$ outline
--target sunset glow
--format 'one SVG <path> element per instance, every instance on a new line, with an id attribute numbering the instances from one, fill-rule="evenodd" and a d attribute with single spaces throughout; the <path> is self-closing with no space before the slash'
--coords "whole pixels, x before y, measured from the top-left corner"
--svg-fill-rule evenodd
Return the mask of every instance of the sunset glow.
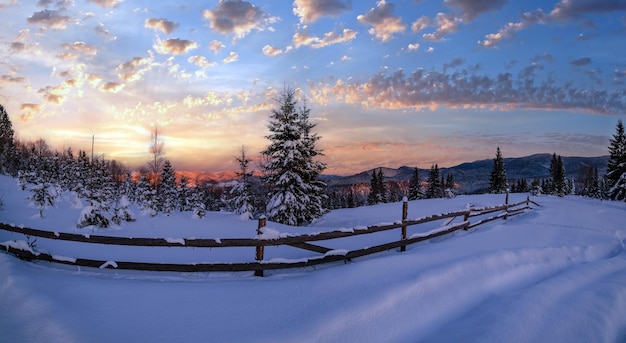
<path id="1" fill-rule="evenodd" d="M 314 0 L 274 1 L 269 0 L 189 1 L 57 0 L 22 1 L 0 0 L 0 54 L 0 102 L 8 111 L 19 140 L 45 139 L 53 149 L 90 149 L 93 136 L 97 153 L 137 168 L 149 160 L 150 133 L 156 125 L 162 133 L 166 156 L 178 170 L 227 171 L 236 169 L 235 157 L 243 144 L 253 157 L 267 146 L 267 120 L 278 96 L 287 87 L 298 90 L 310 106 L 328 168 L 325 173 L 350 174 L 380 166 L 451 166 L 468 161 L 491 158 L 499 145 L 505 158 L 552 152 L 565 156 L 606 156 L 608 141 L 618 119 L 626 119 L 626 1 L 618 0 L 507 1 L 503 0 L 387 1 Z"/>

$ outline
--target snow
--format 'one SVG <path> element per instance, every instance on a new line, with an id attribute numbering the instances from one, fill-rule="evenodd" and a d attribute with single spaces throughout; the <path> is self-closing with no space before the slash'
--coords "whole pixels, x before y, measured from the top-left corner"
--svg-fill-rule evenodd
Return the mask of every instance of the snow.
<path id="1" fill-rule="evenodd" d="M 187 263 L 200 262 L 254 262 L 255 248 L 128 247 L 81 243 L 39 238 L 33 250 L 49 253 L 59 261 L 71 262 L 80 257 L 108 261 L 99 268 L 79 268 L 57 263 L 24 261 L 0 252 L 0 340 L 10 342 L 216 341 L 224 342 L 626 342 L 626 203 L 568 196 L 562 198 L 543 196 L 532 199 L 542 205 L 524 213 L 408 246 L 404 253 L 397 249 L 349 261 L 288 270 L 265 271 L 265 278 L 255 277 L 253 272 L 227 273 L 180 273 L 115 270 L 120 261 Z M 219 238 L 257 238 L 257 222 L 240 220 L 237 214 L 209 211 L 204 219 L 192 219 L 189 212 L 154 217 L 142 216 L 115 229 L 88 228 L 92 235 L 139 237 Z M 81 210 L 72 207 L 71 201 L 59 201 L 56 208 L 47 208 L 43 219 L 31 217 L 36 209 L 27 207 L 27 193 L 17 189 L 14 180 L 0 176 L 0 192 L 6 202 L 0 221 L 55 232 L 84 233 L 85 229 L 76 229 L 75 224 Z M 362 228 L 378 223 L 394 223 L 400 219 L 402 202 L 333 211 L 316 221 L 314 227 L 291 227 L 268 221 L 262 233 L 276 238 L 291 235 Z M 400 228 L 387 231 L 328 241 L 311 242 L 332 249 L 324 255 L 288 246 L 266 246 L 264 263 L 304 261 L 329 255 L 344 255 L 348 251 L 400 239 Z M 409 202 L 409 218 L 420 218 L 472 208 L 487 208 L 504 203 L 504 196 L 489 194 Z M 409 238 L 445 229 L 446 219 L 408 227 Z M 0 231 L 0 245 L 30 249 L 25 235 Z M 511 194 L 511 203 L 526 199 L 526 194 Z M 484 217 L 469 218 L 472 224 Z M 447 225 L 462 223 L 461 217 Z"/>
<path id="2" fill-rule="evenodd" d="M 185 241 L 184 238 L 164 238 L 165 241 L 172 244 L 177 243 L 181 245 L 185 245 Z"/>

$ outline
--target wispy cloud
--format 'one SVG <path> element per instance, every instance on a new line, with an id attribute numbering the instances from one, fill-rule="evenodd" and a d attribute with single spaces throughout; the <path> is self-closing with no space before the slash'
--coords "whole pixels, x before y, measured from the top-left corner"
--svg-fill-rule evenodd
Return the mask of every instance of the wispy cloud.
<path id="1" fill-rule="evenodd" d="M 103 8 L 109 8 L 116 7 L 121 3 L 124 1 L 122 0 L 87 0 L 87 1 L 95 4 Z"/>
<path id="2" fill-rule="evenodd" d="M 284 51 L 282 49 L 268 45 L 265 45 L 262 49 L 263 54 L 267 56 L 275 56 L 280 54 Z"/>
<path id="3" fill-rule="evenodd" d="M 354 30 L 348 29 L 344 29 L 341 33 L 334 31 L 328 32 L 321 38 L 315 36 L 311 36 L 305 33 L 297 32 L 293 37 L 293 42 L 297 49 L 301 46 L 309 46 L 316 49 L 325 47 L 330 45 L 348 42 L 356 38 L 357 32 Z"/>

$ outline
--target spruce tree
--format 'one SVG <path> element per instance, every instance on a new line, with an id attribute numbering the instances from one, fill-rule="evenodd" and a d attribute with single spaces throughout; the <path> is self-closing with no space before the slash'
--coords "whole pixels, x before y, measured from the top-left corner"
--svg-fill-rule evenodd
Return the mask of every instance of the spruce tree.
<path id="1" fill-rule="evenodd" d="M 368 195 L 367 202 L 368 205 L 374 205 L 378 203 L 379 196 L 378 194 L 379 190 L 378 185 L 379 184 L 378 179 L 378 175 L 375 169 L 372 170 L 372 175 L 370 183 L 370 191 Z"/>
<path id="2" fill-rule="evenodd" d="M 497 148 L 496 156 L 493 161 L 493 167 L 491 172 L 489 189 L 489 193 L 499 194 L 504 193 L 507 191 L 508 184 L 505 167 L 501 152 L 499 146 Z"/>
<path id="3" fill-rule="evenodd" d="M 14 138 L 14 131 L 8 114 L 4 107 L 0 104 L 0 173 L 14 176 L 17 174 L 18 166 L 18 153 Z"/>
<path id="4" fill-rule="evenodd" d="M 387 203 L 388 201 L 388 196 L 387 191 L 384 180 L 384 175 L 381 167 L 379 170 L 377 177 L 377 182 L 376 186 L 377 190 L 376 194 L 377 196 L 377 203 Z"/>
<path id="5" fill-rule="evenodd" d="M 616 128 L 616 132 L 610 140 L 609 151 L 609 158 L 607 166 L 607 171 L 605 176 L 606 182 L 606 186 L 608 189 L 607 196 L 612 200 L 626 201 L 626 137 L 623 124 L 619 119 Z"/>
<path id="6" fill-rule="evenodd" d="M 272 142 L 262 153 L 266 160 L 264 167 L 265 175 L 264 179 L 269 188 L 268 201 L 266 208 L 268 219 L 288 225 L 301 225 L 321 216 L 325 211 L 323 207 L 324 193 L 326 185 L 318 179 L 325 167 L 324 163 L 314 160 L 323 153 L 315 146 L 320 137 L 311 132 L 315 125 L 309 122 L 310 110 L 305 105 L 298 110 L 294 91 L 286 90 L 279 100 L 278 108 L 273 110 L 269 121 L 268 128 L 271 133 L 265 137 Z"/>
<path id="7" fill-rule="evenodd" d="M 234 213 L 240 215 L 241 218 L 245 220 L 249 220 L 253 218 L 254 211 L 253 202 L 254 204 L 251 188 L 250 178 L 252 177 L 252 173 L 249 169 L 249 165 L 252 161 L 246 154 L 244 146 L 241 149 L 240 155 L 236 157 L 240 169 L 237 173 L 240 181 L 231 189 L 230 193 L 232 197 L 230 201 Z"/>
<path id="8" fill-rule="evenodd" d="M 177 209 L 179 201 L 178 200 L 178 193 L 176 181 L 175 171 L 169 160 L 165 160 L 161 171 L 160 172 L 161 178 L 158 190 L 158 204 L 157 206 L 158 210 L 168 216 Z"/>
<path id="9" fill-rule="evenodd" d="M 568 188 L 567 183 L 565 177 L 565 171 L 561 156 L 554 153 L 552 157 L 550 168 L 550 179 L 548 184 L 550 190 L 550 194 L 555 195 L 561 197 L 565 196 L 568 192 Z"/>
<path id="10" fill-rule="evenodd" d="M 422 199 L 424 196 L 420 182 L 419 169 L 415 167 L 412 175 L 409 182 L 408 199 L 409 200 L 415 200 Z"/>
<path id="11" fill-rule="evenodd" d="M 439 169 L 437 164 L 433 164 L 430 169 L 429 176 L 427 182 L 428 183 L 426 193 L 426 198 L 430 199 L 435 198 L 440 198 L 442 197 L 440 180 L 440 176 Z"/>

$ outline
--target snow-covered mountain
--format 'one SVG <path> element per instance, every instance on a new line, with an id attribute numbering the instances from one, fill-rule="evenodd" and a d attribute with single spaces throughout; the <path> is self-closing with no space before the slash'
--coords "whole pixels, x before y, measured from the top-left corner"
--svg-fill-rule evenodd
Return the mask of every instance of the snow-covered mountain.
<path id="1" fill-rule="evenodd" d="M 465 163 L 449 168 L 440 168 L 441 175 L 453 174 L 455 182 L 459 185 L 459 192 L 468 193 L 484 191 L 488 188 L 490 173 L 493 167 L 493 159 L 488 159 Z M 505 158 L 504 160 L 508 179 L 512 181 L 525 178 L 530 182 L 535 178 L 543 179 L 549 177 L 549 168 L 552 154 L 536 154 L 529 156 L 514 158 Z M 598 166 L 600 176 L 604 174 L 609 156 L 600 156 L 598 157 L 562 157 L 567 178 L 576 178 L 579 171 L 583 166 Z M 348 176 L 333 176 L 326 179 L 330 186 L 339 186 L 370 182 L 373 169 Z M 383 167 L 382 170 L 386 181 L 402 181 L 409 180 L 413 172 L 414 166 L 403 166 L 396 169 Z M 419 166 L 421 180 L 426 180 L 431 166 Z"/>

